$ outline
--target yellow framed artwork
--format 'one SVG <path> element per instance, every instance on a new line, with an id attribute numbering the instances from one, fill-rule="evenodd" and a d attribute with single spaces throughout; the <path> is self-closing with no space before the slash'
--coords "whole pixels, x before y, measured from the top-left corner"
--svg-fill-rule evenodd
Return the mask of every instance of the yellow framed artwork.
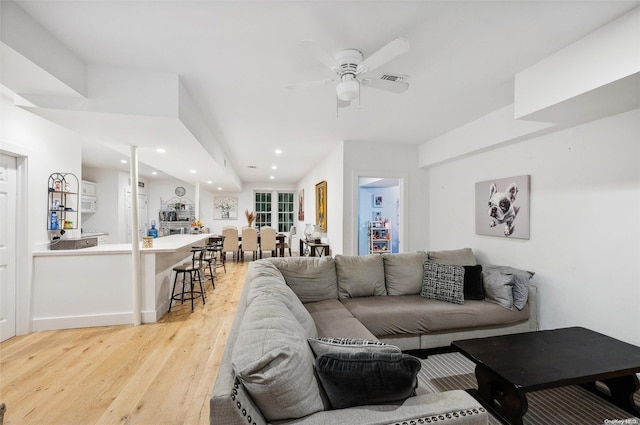
<path id="1" fill-rule="evenodd" d="M 315 188 L 316 194 L 316 223 L 320 228 L 322 232 L 327 232 L 327 184 L 326 180 L 316 184 Z"/>

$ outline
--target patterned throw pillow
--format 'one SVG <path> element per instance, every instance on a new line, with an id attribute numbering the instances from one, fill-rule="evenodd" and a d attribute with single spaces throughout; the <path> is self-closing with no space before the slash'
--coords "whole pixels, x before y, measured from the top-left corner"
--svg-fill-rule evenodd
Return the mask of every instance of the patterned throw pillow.
<path id="1" fill-rule="evenodd" d="M 431 261 L 424 262 L 424 273 L 422 290 L 420 294 L 424 298 L 439 300 L 457 304 L 464 304 L 464 278 L 465 270 L 463 266 L 439 264 Z"/>
<path id="2" fill-rule="evenodd" d="M 308 341 L 315 356 L 318 357 L 325 354 L 340 352 L 370 352 L 393 353 L 401 353 L 401 349 L 393 345 L 371 340 L 348 338 L 337 338 L 323 337 L 321 338 L 308 338 Z"/>

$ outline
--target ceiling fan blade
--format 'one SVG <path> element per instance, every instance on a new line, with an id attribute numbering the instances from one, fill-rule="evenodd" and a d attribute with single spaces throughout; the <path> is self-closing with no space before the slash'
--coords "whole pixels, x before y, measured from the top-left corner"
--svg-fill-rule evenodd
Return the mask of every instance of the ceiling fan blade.
<path id="1" fill-rule="evenodd" d="M 393 40 L 367 58 L 357 67 L 356 74 L 359 74 L 367 72 L 377 68 L 409 50 L 410 45 L 408 40 L 399 37 Z"/>
<path id="2" fill-rule="evenodd" d="M 327 85 L 332 83 L 336 81 L 335 79 L 324 79 L 326 80 L 308 81 L 310 82 L 294 83 L 285 85 L 285 88 L 290 89 L 296 89 L 309 87 L 314 86 Z"/>
<path id="3" fill-rule="evenodd" d="M 338 74 L 341 68 L 340 65 L 333 56 L 330 55 L 325 48 L 321 46 L 314 41 L 310 40 L 301 41 L 302 46 L 324 65 L 330 69 Z"/>
<path id="4" fill-rule="evenodd" d="M 407 90 L 409 86 L 407 83 L 397 81 L 382 79 L 378 79 L 368 78 L 361 81 L 362 85 L 386 91 L 397 93 L 401 93 Z"/>

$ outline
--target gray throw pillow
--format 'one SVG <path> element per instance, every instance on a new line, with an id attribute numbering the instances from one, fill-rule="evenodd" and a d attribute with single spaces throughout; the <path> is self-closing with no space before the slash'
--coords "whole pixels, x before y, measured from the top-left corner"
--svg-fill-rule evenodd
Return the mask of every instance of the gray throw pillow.
<path id="1" fill-rule="evenodd" d="M 463 266 L 440 264 L 427 260 L 424 264 L 424 269 L 423 286 L 420 295 L 425 298 L 438 300 L 458 304 L 464 304 L 464 276 L 465 272 Z"/>
<path id="2" fill-rule="evenodd" d="M 529 280 L 534 276 L 534 272 L 518 269 L 513 267 L 505 266 L 488 265 L 483 268 L 489 271 L 496 271 L 503 274 L 512 276 L 511 280 L 513 296 L 513 305 L 519 310 L 523 309 L 528 299 L 528 294 Z"/>
<path id="3" fill-rule="evenodd" d="M 337 409 L 363 405 L 370 405 L 403 400 L 415 394 L 415 390 L 417 386 L 417 375 L 421 367 L 420 361 L 416 358 L 407 354 L 385 353 L 372 353 L 361 352 L 357 353 L 332 353 L 319 356 L 316 360 L 316 368 L 320 381 L 331 404 L 332 408 Z"/>
<path id="4" fill-rule="evenodd" d="M 401 353 L 400 347 L 376 341 L 362 339 L 346 338 L 337 338 L 323 337 L 321 338 L 309 338 L 308 341 L 311 348 L 315 356 L 317 357 L 325 354 L 339 352 L 376 352 L 397 353 Z"/>
<path id="5" fill-rule="evenodd" d="M 275 297 L 257 297 L 247 306 L 238 331 L 238 335 L 232 351 L 232 365 L 235 373 L 264 416 L 269 422 L 306 416 L 324 409 L 320 386 L 314 372 L 314 357 L 307 341 L 303 327 L 284 304 Z"/>
<path id="6" fill-rule="evenodd" d="M 442 264 L 465 266 L 465 265 L 470 266 L 477 265 L 476 259 L 471 248 L 461 248 L 463 249 L 435 251 L 428 251 L 429 260 Z"/>
<path id="7" fill-rule="evenodd" d="M 383 260 L 386 289 L 388 295 L 412 295 L 419 294 L 422 288 L 423 272 L 423 264 L 428 258 L 427 252 L 416 252 L 414 253 L 404 253 L 396 254 L 386 253 L 382 255 Z"/>
<path id="8" fill-rule="evenodd" d="M 501 273 L 495 270 L 488 270 L 484 269 L 482 273 L 486 301 L 497 304 L 512 311 L 513 307 L 512 276 Z"/>
<path id="9" fill-rule="evenodd" d="M 338 284 L 338 292 L 339 298 L 350 298 L 374 296 L 387 295 L 385 284 L 384 266 L 382 257 L 378 254 L 372 254 L 363 256 L 349 256 L 337 255 L 335 259 Z"/>
<path id="10" fill-rule="evenodd" d="M 286 282 L 296 294 L 303 303 L 322 301 L 328 299 L 338 299 L 338 288 L 335 262 L 332 257 L 288 257 L 286 258 L 271 258 L 269 259 L 282 274 Z"/>

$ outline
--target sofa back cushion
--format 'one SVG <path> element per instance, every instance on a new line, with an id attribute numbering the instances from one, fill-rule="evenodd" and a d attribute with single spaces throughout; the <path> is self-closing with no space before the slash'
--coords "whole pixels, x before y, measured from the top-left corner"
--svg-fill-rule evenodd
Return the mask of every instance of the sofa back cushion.
<path id="1" fill-rule="evenodd" d="M 419 294 L 422 288 L 423 274 L 423 264 L 428 258 L 427 252 L 415 252 L 413 253 L 407 253 L 393 254 L 387 253 L 382 255 L 384 267 L 384 272 L 387 294 L 390 295 L 412 295 Z"/>
<path id="2" fill-rule="evenodd" d="M 304 329 L 305 333 L 308 338 L 316 338 L 318 335 L 314 320 L 308 311 L 290 287 L 283 282 L 269 276 L 260 276 L 247 283 L 251 285 L 247 297 L 247 306 L 257 298 L 264 297 L 278 300 L 283 303 L 300 323 Z"/>
<path id="3" fill-rule="evenodd" d="M 272 297 L 257 297 L 247 306 L 232 353 L 232 362 L 235 373 L 268 422 L 301 417 L 323 410 L 325 406 L 322 400 L 320 387 L 314 373 L 314 357 L 301 324 L 281 301 Z"/>
<path id="4" fill-rule="evenodd" d="M 463 248 L 461 249 L 437 251 L 429 251 L 428 256 L 431 261 L 442 264 L 462 266 L 470 266 L 477 265 L 477 261 L 471 248 Z"/>
<path id="5" fill-rule="evenodd" d="M 293 291 L 303 303 L 322 301 L 328 299 L 338 299 L 338 289 L 335 262 L 333 258 L 329 257 L 299 257 L 277 258 L 268 259 L 281 273 L 286 283 Z"/>
<path id="6" fill-rule="evenodd" d="M 335 258 L 338 286 L 338 295 L 340 299 L 349 298 L 386 295 L 384 268 L 382 257 L 378 254 L 371 254 L 363 256 L 349 256 L 337 255 Z"/>

